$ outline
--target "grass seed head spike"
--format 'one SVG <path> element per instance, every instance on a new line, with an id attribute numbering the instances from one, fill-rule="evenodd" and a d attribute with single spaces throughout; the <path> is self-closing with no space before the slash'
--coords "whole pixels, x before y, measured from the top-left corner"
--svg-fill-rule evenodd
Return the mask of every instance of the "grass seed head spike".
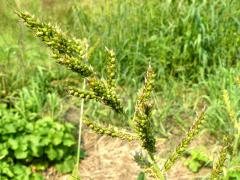
<path id="1" fill-rule="evenodd" d="M 108 136 L 120 138 L 120 139 L 130 141 L 136 140 L 139 138 L 134 134 L 130 133 L 112 126 L 106 127 L 103 126 L 95 123 L 92 121 L 88 119 L 84 119 L 84 124 L 86 125 L 94 131 L 99 134 L 106 135 Z"/>
<path id="2" fill-rule="evenodd" d="M 225 136 L 223 140 L 224 141 L 223 144 L 222 148 L 221 148 L 219 157 L 216 162 L 211 173 L 210 180 L 216 180 L 221 179 L 220 177 L 223 171 L 224 165 L 227 158 L 227 154 L 229 149 L 232 149 L 230 148 L 232 141 L 231 143 L 231 138 L 230 138 L 226 136 Z"/>
<path id="3" fill-rule="evenodd" d="M 77 73 L 84 77 L 86 77 L 94 75 L 93 68 L 91 66 L 87 65 L 82 61 L 77 58 L 68 56 L 67 55 L 61 56 L 57 55 L 59 54 L 54 54 L 53 57 L 58 60 L 57 61 L 58 63 L 63 65 L 67 67 L 68 69 L 72 70 L 72 71 Z"/>
<path id="4" fill-rule="evenodd" d="M 75 88 L 76 87 L 69 87 L 67 90 L 70 95 L 74 95 L 73 96 L 82 98 L 86 100 L 91 99 L 95 99 L 96 101 L 100 101 L 98 97 L 96 96 L 94 92 L 88 91 L 83 90 Z"/>
<path id="5" fill-rule="evenodd" d="M 32 15 L 30 13 L 17 11 L 17 15 L 22 19 L 28 28 L 34 32 L 37 37 L 41 38 L 41 40 L 51 48 L 55 54 L 67 55 L 71 57 L 73 56 L 77 57 L 82 58 L 85 56 L 86 50 L 87 47 L 85 42 L 83 41 L 78 40 L 74 38 L 68 38 L 61 32 L 59 28 L 53 26 L 49 23 L 44 23 L 39 20 Z"/>
<path id="6" fill-rule="evenodd" d="M 116 72 L 116 56 L 113 50 L 111 50 L 107 48 L 105 48 L 107 53 L 107 79 L 108 83 L 113 90 L 115 89 L 116 85 L 115 78 L 116 74 L 115 70 Z"/>
<path id="7" fill-rule="evenodd" d="M 231 105 L 231 100 L 230 102 L 229 94 L 227 90 L 224 90 L 223 93 L 223 97 L 224 103 L 226 107 L 226 109 L 227 111 L 232 124 L 233 124 L 234 128 L 238 129 L 237 126 L 237 117 L 236 113 L 233 109 Z"/>
<path id="8" fill-rule="evenodd" d="M 155 145 L 156 141 L 154 136 L 153 134 L 152 121 L 150 113 L 151 111 L 151 107 L 149 102 L 149 98 L 153 88 L 154 77 L 154 73 L 151 67 L 149 66 L 145 80 L 144 86 L 140 92 L 140 94 L 138 95 L 135 107 L 135 113 L 133 118 L 134 126 L 136 132 L 141 140 L 143 148 L 145 148 L 148 152 L 152 153 L 156 152 L 156 148 Z"/>
<path id="9" fill-rule="evenodd" d="M 186 138 L 183 138 L 180 144 L 176 147 L 175 151 L 171 154 L 170 155 L 165 162 L 163 167 L 163 171 L 166 172 L 173 166 L 177 159 L 181 157 L 182 154 L 190 144 L 191 142 L 199 132 L 205 120 L 205 108 L 204 108 L 201 113 L 200 113 L 192 126 L 187 133 L 185 137 Z"/>
<path id="10" fill-rule="evenodd" d="M 123 106 L 121 104 L 120 100 L 117 96 L 115 92 L 111 89 L 109 87 L 104 81 L 96 79 L 97 78 L 90 78 L 89 80 L 89 84 L 91 91 L 93 91 L 97 97 L 101 99 L 103 103 L 109 106 L 117 112 L 119 113 L 123 113 Z"/>

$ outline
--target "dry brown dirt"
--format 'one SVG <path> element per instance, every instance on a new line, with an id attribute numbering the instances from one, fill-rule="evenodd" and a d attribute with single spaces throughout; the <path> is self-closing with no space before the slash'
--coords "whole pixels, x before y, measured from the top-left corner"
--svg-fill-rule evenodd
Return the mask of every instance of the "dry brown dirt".
<path id="1" fill-rule="evenodd" d="M 86 128 L 83 133 L 83 140 L 84 148 L 87 153 L 87 157 L 82 160 L 80 164 L 80 173 L 82 180 L 136 180 L 140 169 L 137 165 L 133 160 L 133 156 L 135 151 L 140 149 L 140 145 L 136 142 L 131 143 L 114 138 L 103 136 L 98 135 L 91 131 Z M 205 175 L 209 174 L 210 169 L 204 168 L 198 173 L 194 174 L 186 168 L 183 163 L 184 160 L 179 160 L 167 175 L 167 180 L 195 180 L 199 179 Z M 166 140 L 163 139 L 157 142 L 157 147 L 159 151 L 159 156 L 164 158 L 162 160 L 167 157 L 167 155 L 174 147 L 179 142 L 181 138 L 177 137 L 173 137 L 172 139 Z M 205 133 L 199 136 L 196 141 L 192 143 L 191 147 L 198 147 L 199 144 L 209 146 L 209 149 L 212 149 L 210 140 Z M 54 174 L 46 179 L 51 180 L 66 180 L 71 176 L 69 175 L 59 176 L 53 173 Z M 213 153 L 209 151 L 208 153 Z"/>

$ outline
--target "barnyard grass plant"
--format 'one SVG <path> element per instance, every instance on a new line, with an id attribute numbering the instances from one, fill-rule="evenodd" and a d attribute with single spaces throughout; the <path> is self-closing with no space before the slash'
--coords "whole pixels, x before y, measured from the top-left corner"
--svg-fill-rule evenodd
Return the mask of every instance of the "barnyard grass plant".
<path id="1" fill-rule="evenodd" d="M 78 73 L 81 77 L 85 79 L 86 87 L 84 90 L 76 87 L 68 87 L 66 88 L 69 94 L 86 100 L 94 100 L 103 104 L 111 108 L 115 112 L 126 118 L 126 111 L 124 107 L 123 101 L 120 97 L 117 91 L 116 76 L 116 56 L 113 50 L 106 48 L 107 63 L 106 64 L 106 78 L 100 78 L 97 71 L 90 64 L 89 59 L 93 53 L 87 42 L 84 40 L 80 40 L 66 36 L 58 27 L 53 26 L 49 23 L 44 23 L 30 14 L 18 11 L 17 14 L 23 21 L 27 27 L 49 47 L 50 47 L 57 62 L 63 65 L 74 72 Z M 158 156 L 156 145 L 157 139 L 154 133 L 154 129 L 151 114 L 153 108 L 153 104 L 151 101 L 151 95 L 154 88 L 155 76 L 153 68 L 149 65 L 145 78 L 145 81 L 143 86 L 138 93 L 135 105 L 135 111 L 129 120 L 130 130 L 126 130 L 112 126 L 113 125 L 105 126 L 85 116 L 83 119 L 84 124 L 90 128 L 98 134 L 105 135 L 129 141 L 138 141 L 141 145 L 143 152 L 135 154 L 134 159 L 143 170 L 146 173 L 153 178 L 162 180 L 166 179 L 166 174 L 174 164 L 183 154 L 190 144 L 196 137 L 205 121 L 205 109 L 198 115 L 194 123 L 180 143 L 164 162 L 157 162 Z M 226 151 L 223 149 L 220 154 L 220 159 L 217 163 L 217 165 L 212 174 L 212 178 L 216 176 L 215 174 L 220 174 L 225 160 Z"/>

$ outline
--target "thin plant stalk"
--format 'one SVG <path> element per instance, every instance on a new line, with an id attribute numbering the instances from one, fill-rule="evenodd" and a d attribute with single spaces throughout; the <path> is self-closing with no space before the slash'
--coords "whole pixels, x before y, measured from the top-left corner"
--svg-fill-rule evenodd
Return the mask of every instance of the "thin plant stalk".
<path id="1" fill-rule="evenodd" d="M 240 136 L 240 134 L 239 129 L 237 133 L 236 133 L 233 147 L 233 156 L 237 156 L 238 152 L 238 148 Z"/>
<path id="2" fill-rule="evenodd" d="M 80 112 L 79 123 L 78 138 L 78 142 L 77 155 L 77 159 L 76 166 L 78 170 L 79 168 L 79 161 L 80 157 L 81 143 L 82 126 L 83 119 L 84 107 L 84 99 L 81 100 Z M 84 90 L 85 88 L 85 80 L 84 78 L 83 89 Z"/>
<path id="3" fill-rule="evenodd" d="M 163 172 L 161 170 L 153 155 L 154 154 L 149 154 L 150 159 L 153 164 L 152 169 L 153 169 L 155 178 L 161 180 L 165 180 L 166 179 Z"/>

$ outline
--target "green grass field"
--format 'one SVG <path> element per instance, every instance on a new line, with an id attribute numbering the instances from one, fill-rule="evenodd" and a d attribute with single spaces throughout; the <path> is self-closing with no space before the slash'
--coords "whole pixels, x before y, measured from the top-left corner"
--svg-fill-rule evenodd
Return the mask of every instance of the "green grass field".
<path id="1" fill-rule="evenodd" d="M 104 0 L 99 1 L 89 0 L 76 1 L 50 0 L 6 1 L 0 0 L 0 130 L 0 172 L 0 179 L 22 179 L 24 174 L 28 174 L 30 179 L 42 179 L 43 172 L 53 166 L 64 174 L 72 172 L 75 161 L 76 152 L 68 149 L 76 149 L 79 113 L 81 102 L 79 98 L 69 96 L 65 90 L 66 86 L 71 85 L 82 87 L 83 81 L 79 75 L 63 68 L 52 59 L 50 49 L 30 32 L 16 14 L 17 10 L 33 14 L 41 20 L 58 27 L 64 32 L 67 37 L 75 37 L 88 42 L 92 50 L 88 63 L 92 65 L 98 73 L 99 78 L 106 77 L 106 58 L 105 47 L 113 49 L 116 54 L 118 91 L 121 95 L 126 112 L 126 117 L 113 113 L 111 109 L 95 102 L 84 102 L 84 115 L 104 124 L 109 124 L 123 128 L 129 128 L 128 120 L 134 114 L 134 106 L 138 90 L 142 85 L 149 63 L 153 68 L 156 74 L 155 88 L 152 96 L 153 102 L 152 116 L 155 136 L 160 139 L 173 140 L 172 144 L 167 144 L 170 149 L 175 147 L 180 141 L 176 139 L 184 136 L 198 113 L 206 106 L 206 121 L 198 138 L 194 141 L 199 142 L 205 141 L 201 146 L 215 148 L 218 153 L 224 136 L 232 136 L 233 155 L 227 157 L 222 175 L 223 179 L 240 179 L 240 123 L 239 119 L 240 103 L 240 0 L 198 0 L 179 1 L 169 0 Z M 202 164 L 204 154 L 200 155 L 195 152 L 195 156 L 190 154 L 190 163 L 186 166 L 187 171 L 192 172 L 193 176 L 189 175 L 186 179 L 193 179 L 195 173 L 201 172 L 201 168 L 209 168 Z M 26 140 L 29 146 L 21 147 L 21 137 L 31 139 L 33 135 L 37 140 L 33 142 Z M 212 163 L 216 158 L 216 154 L 211 154 L 209 158 Z M 228 92 L 230 105 L 226 103 L 226 94 L 224 90 Z M 206 178 L 208 174 L 199 173 L 200 178 Z M 59 131 L 60 142 L 54 135 Z M 87 150 L 81 154 L 83 158 L 88 154 Z M 38 126 L 43 128 L 43 131 L 36 131 Z M 54 133 L 51 137 L 47 135 L 47 131 Z M 237 120 L 233 128 L 232 119 Z M 45 152 L 47 158 L 42 158 Z M 46 137 L 50 140 L 42 140 Z M 106 169 L 103 173 L 109 173 Z"/>

